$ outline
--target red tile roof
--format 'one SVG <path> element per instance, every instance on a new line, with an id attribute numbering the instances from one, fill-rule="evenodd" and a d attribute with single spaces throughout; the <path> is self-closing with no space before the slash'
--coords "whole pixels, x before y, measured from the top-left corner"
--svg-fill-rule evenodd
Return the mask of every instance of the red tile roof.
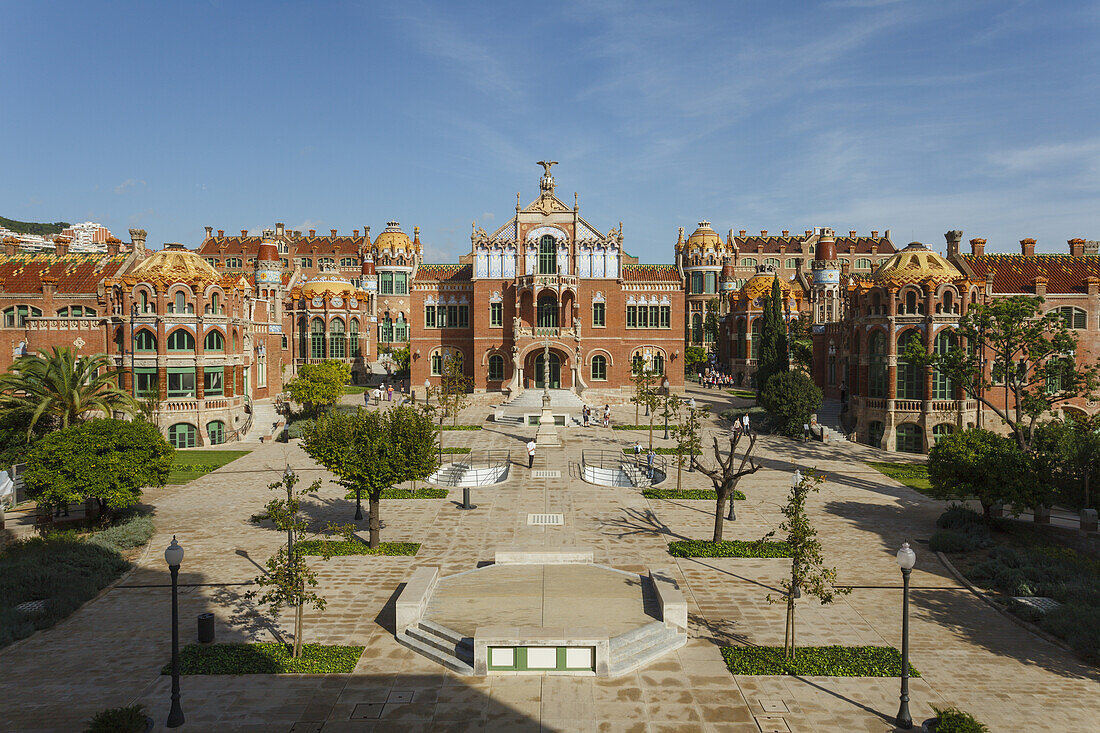
<path id="1" fill-rule="evenodd" d="M 0 280 L 6 293 L 41 293 L 44 278 L 56 280 L 56 288 L 58 293 L 95 293 L 101 280 L 115 276 L 128 255 L 122 254 L 111 257 L 93 254 L 71 254 L 60 256 L 53 254 L 18 254 L 9 256 L 0 256 Z"/>
<path id="2" fill-rule="evenodd" d="M 468 264 L 421 264 L 416 271 L 415 281 L 469 281 L 472 276 L 472 266 Z"/>
<path id="3" fill-rule="evenodd" d="M 622 278 L 626 282 L 681 282 L 681 275 L 675 265 L 661 264 L 623 264 L 621 268 Z"/>
<path id="4" fill-rule="evenodd" d="M 1047 278 L 1046 292 L 1051 293 L 1087 293 L 1086 279 L 1090 277 L 1100 278 L 1100 259 L 1094 256 L 1082 257 L 1073 257 L 1069 255 L 1044 255 L 988 254 L 979 256 L 963 254 L 962 259 L 972 268 L 978 278 L 988 279 L 992 276 L 994 293 L 1031 293 L 1035 291 L 1034 280 L 1038 275 Z"/>

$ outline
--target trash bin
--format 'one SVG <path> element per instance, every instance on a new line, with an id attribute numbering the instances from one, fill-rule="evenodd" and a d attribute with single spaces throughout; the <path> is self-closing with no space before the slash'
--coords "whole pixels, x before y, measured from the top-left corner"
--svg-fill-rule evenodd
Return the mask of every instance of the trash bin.
<path id="1" fill-rule="evenodd" d="M 198 642 L 205 644 L 212 643 L 215 638 L 215 621 L 213 613 L 203 613 L 198 615 L 197 619 L 198 635 Z"/>

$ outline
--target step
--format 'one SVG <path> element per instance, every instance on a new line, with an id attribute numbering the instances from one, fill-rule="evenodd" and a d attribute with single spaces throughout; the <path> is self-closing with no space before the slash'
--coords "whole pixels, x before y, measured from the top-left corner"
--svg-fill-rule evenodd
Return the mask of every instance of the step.
<path id="1" fill-rule="evenodd" d="M 465 663 L 472 664 L 473 656 L 473 643 L 471 639 L 465 639 L 456 644 L 447 639 L 438 636 L 418 626 L 410 626 L 405 630 L 407 635 L 442 652 L 452 656 Z"/>
<path id="2" fill-rule="evenodd" d="M 667 626 L 662 622 L 656 622 L 641 628 L 647 632 L 639 636 L 613 650 L 613 658 L 620 659 L 639 655 L 644 653 L 646 649 L 660 644 L 677 635 L 677 631 Z"/>
<path id="3" fill-rule="evenodd" d="M 473 675 L 473 667 L 455 656 L 428 644 L 410 635 L 406 631 L 396 637 L 398 642 L 407 647 L 455 672 L 464 675 Z"/>
<path id="4" fill-rule="evenodd" d="M 612 637 L 609 641 L 609 648 L 612 653 L 617 653 L 625 647 L 639 639 L 666 628 L 663 622 L 659 621 L 652 622 L 615 637 Z"/>
<path id="5" fill-rule="evenodd" d="M 422 618 L 419 622 L 419 627 L 425 631 L 433 634 L 438 637 L 448 641 L 456 646 L 470 639 L 463 636 L 459 633 L 449 628 L 435 622 Z"/>
<path id="6" fill-rule="evenodd" d="M 610 676 L 615 677 L 628 673 L 651 663 L 668 653 L 683 646 L 687 643 L 687 635 L 682 632 L 671 637 L 667 637 L 659 643 L 642 650 L 638 653 L 624 658 L 613 659 L 609 669 Z"/>

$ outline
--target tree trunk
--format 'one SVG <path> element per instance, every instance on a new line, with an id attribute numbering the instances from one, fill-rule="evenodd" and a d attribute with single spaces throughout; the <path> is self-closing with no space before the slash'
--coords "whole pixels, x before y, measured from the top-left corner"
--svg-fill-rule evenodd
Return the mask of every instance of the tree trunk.
<path id="1" fill-rule="evenodd" d="M 380 533 L 380 522 L 379 518 L 380 502 L 380 496 L 371 495 L 369 501 L 369 518 L 368 522 L 369 528 L 369 547 L 373 549 L 379 547 Z"/>
<path id="2" fill-rule="evenodd" d="M 1090 476 L 1090 470 L 1086 469 L 1084 475 L 1084 508 L 1090 508 L 1090 488 L 1089 484 Z"/>
<path id="3" fill-rule="evenodd" d="M 728 512 L 726 518 L 727 520 L 732 521 L 736 520 L 735 505 L 734 490 L 730 488 L 726 490 L 728 505 Z"/>
<path id="4" fill-rule="evenodd" d="M 681 454 L 677 454 L 677 491 L 681 491 L 681 486 L 682 464 L 683 462 Z"/>
<path id="5" fill-rule="evenodd" d="M 300 602 L 295 608 L 295 615 L 294 638 L 292 650 L 292 657 L 296 658 L 300 657 L 302 650 L 303 607 Z M 304 591 L 304 583 L 303 588 Z"/>
<path id="6" fill-rule="evenodd" d="M 788 593 L 787 602 L 784 649 L 784 657 L 789 659 L 793 658 L 794 636 L 794 604 L 793 589 Z"/>
<path id="7" fill-rule="evenodd" d="M 637 425 L 638 424 L 640 403 L 636 403 L 636 407 L 635 418 L 634 424 Z"/>
<path id="8" fill-rule="evenodd" d="M 652 450 L 653 446 L 653 430 L 654 418 L 655 410 L 651 409 L 650 411 L 649 432 L 649 449 Z"/>
<path id="9" fill-rule="evenodd" d="M 985 502 L 981 502 L 983 517 L 984 522 L 988 525 L 991 520 L 991 510 L 992 504 Z"/>
<path id="10" fill-rule="evenodd" d="M 723 518 L 725 506 L 726 496 L 719 492 L 716 504 L 714 528 L 712 542 L 719 542 L 723 540 Z"/>

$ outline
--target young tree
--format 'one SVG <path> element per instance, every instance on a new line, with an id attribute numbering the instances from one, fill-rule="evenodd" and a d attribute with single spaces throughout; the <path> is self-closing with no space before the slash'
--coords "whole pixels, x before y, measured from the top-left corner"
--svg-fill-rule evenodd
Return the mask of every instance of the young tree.
<path id="1" fill-rule="evenodd" d="M 42 504 L 59 505 L 78 503 L 90 498 L 98 500 L 101 512 L 130 506 L 138 502 L 144 486 L 163 486 L 171 469 L 174 451 L 155 426 L 143 421 L 128 421 L 106 418 L 79 423 L 46 435 L 28 452 L 25 478 L 28 494 Z"/>
<path id="2" fill-rule="evenodd" d="M 758 401 L 767 411 L 777 417 L 779 421 L 778 432 L 789 437 L 796 437 L 803 434 L 803 425 L 809 422 L 809 415 L 821 407 L 823 396 L 822 392 L 808 375 L 799 371 L 789 371 L 773 375 L 758 395 Z"/>
<path id="3" fill-rule="evenodd" d="M 25 412 L 29 414 L 28 439 L 40 419 L 47 417 L 52 419 L 52 427 L 58 426 L 63 428 L 97 414 L 110 418 L 116 411 L 131 416 L 138 410 L 134 398 L 118 387 L 122 371 L 114 368 L 111 359 L 105 355 L 78 356 L 76 351 L 67 347 L 54 347 L 50 352 L 40 351 L 36 354 L 19 357 L 0 378 L 0 410 Z"/>
<path id="4" fill-rule="evenodd" d="M 796 471 L 787 503 L 781 510 L 786 519 L 779 528 L 787 534 L 786 541 L 791 553 L 792 562 L 790 578 L 781 581 L 782 594 L 778 596 L 767 595 L 767 600 L 771 603 L 785 602 L 787 607 L 784 652 L 786 658 L 794 659 L 796 650 L 795 621 L 795 600 L 798 595 L 803 594 L 817 598 L 822 605 L 830 604 L 837 595 L 849 593 L 852 588 L 836 587 L 836 568 L 825 568 L 820 543 L 816 538 L 817 532 L 806 513 L 806 499 L 810 492 L 818 492 L 825 478 L 811 471 L 803 475 Z M 775 532 L 769 532 L 765 539 L 772 536 Z"/>
<path id="5" fill-rule="evenodd" d="M 645 406 L 650 414 L 650 446 L 652 446 L 652 417 L 657 405 L 658 397 L 656 386 L 661 378 L 640 359 L 633 362 L 631 380 L 634 386 L 634 392 L 630 401 L 636 405 L 636 411 L 635 424 L 638 424 L 639 414 L 639 408 Z"/>
<path id="6" fill-rule="evenodd" d="M 681 477 L 685 454 L 688 456 L 688 463 L 689 467 L 693 464 L 697 453 L 702 449 L 700 435 L 702 415 L 707 412 L 704 408 L 692 407 L 688 404 L 682 404 L 683 419 L 674 431 L 674 437 L 676 441 L 677 459 L 677 492 L 681 489 Z"/>
<path id="7" fill-rule="evenodd" d="M 756 472 L 762 467 L 755 460 L 756 433 L 730 432 L 730 451 L 724 455 L 717 437 L 713 437 L 713 453 L 716 467 L 707 467 L 695 458 L 695 466 L 711 480 L 717 496 L 715 508 L 715 518 L 712 542 L 722 541 L 723 535 L 724 519 L 735 519 L 732 496 L 741 478 Z M 747 440 L 743 453 L 738 462 L 737 451 L 742 440 Z M 730 506 L 729 516 L 725 518 L 727 500 Z"/>
<path id="8" fill-rule="evenodd" d="M 981 505 L 985 519 L 989 521 L 992 505 L 1009 503 L 1032 507 L 1048 492 L 1028 478 L 1029 473 L 1026 456 L 1013 440 L 982 429 L 969 429 L 940 437 L 929 452 L 928 470 L 931 487 L 929 494 L 938 499 L 963 501 L 975 497 Z"/>
<path id="9" fill-rule="evenodd" d="M 439 398 L 446 411 L 450 412 L 453 418 L 453 424 L 457 425 L 458 414 L 468 401 L 468 392 L 473 380 L 465 375 L 462 356 L 456 352 L 451 352 L 444 358 L 443 369 L 440 384 Z"/>
<path id="10" fill-rule="evenodd" d="M 960 342 L 944 353 L 927 355 L 920 344 L 910 343 L 904 357 L 912 363 L 929 364 L 961 388 L 966 395 L 979 401 L 1009 425 L 1019 449 L 1029 451 L 1038 418 L 1058 404 L 1079 397 L 1091 399 L 1098 383 L 1098 365 L 1077 365 L 1078 337 L 1058 311 L 1041 312 L 1043 301 L 1041 297 L 1018 295 L 972 305 L 960 319 L 956 333 Z"/>
<path id="11" fill-rule="evenodd" d="M 286 498 L 274 498 L 265 505 L 264 516 L 272 521 L 276 529 L 287 533 L 287 545 L 279 547 L 278 551 L 266 561 L 266 573 L 256 577 L 253 581 L 265 590 L 261 596 L 257 590 L 246 593 L 247 598 L 259 598 L 259 603 L 266 606 L 273 621 L 277 623 L 284 605 L 292 607 L 295 613 L 292 657 L 299 657 L 302 649 L 304 607 L 308 605 L 319 611 L 324 610 L 327 601 L 313 590 L 318 584 L 315 572 L 309 567 L 303 554 L 298 551 L 297 544 L 308 529 L 308 524 L 300 515 L 300 496 L 318 491 L 322 483 L 319 479 L 305 489 L 294 490 L 300 478 L 288 467 L 281 480 L 268 485 L 271 490 L 285 491 Z M 338 532 L 347 540 L 355 539 L 351 528 L 329 525 L 329 533 Z M 320 542 L 321 556 L 327 561 L 333 556 L 332 545 L 328 542 Z"/>
<path id="12" fill-rule="evenodd" d="M 788 335 L 790 358 L 800 369 L 810 373 L 812 365 L 813 346 L 812 333 L 812 320 L 804 314 L 800 314 L 798 318 L 790 321 L 788 328 Z"/>
<path id="13" fill-rule="evenodd" d="M 331 411 L 307 423 L 303 430 L 303 447 L 308 455 L 336 475 L 344 488 L 368 494 L 369 499 L 369 543 L 372 548 L 378 547 L 380 528 L 379 514 L 381 494 L 385 489 L 405 481 L 426 478 L 435 468 L 435 428 L 427 411 L 418 407 L 399 405 L 385 411 L 368 411 L 360 409 L 353 413 Z"/>
<path id="14" fill-rule="evenodd" d="M 305 364 L 299 367 L 297 375 L 285 385 L 292 400 L 302 405 L 307 414 L 316 415 L 322 408 L 335 404 L 343 394 L 344 387 L 350 382 L 351 368 L 349 364 L 338 361 L 331 360 L 312 364 Z"/>
<path id="15" fill-rule="evenodd" d="M 1100 416 L 1087 416 L 1070 419 L 1050 421 L 1037 425 L 1031 449 L 1035 479 L 1044 481 L 1058 496 L 1058 503 L 1074 507 L 1089 508 L 1096 503 L 1091 488 L 1094 478 L 1100 474 Z"/>
<path id="16" fill-rule="evenodd" d="M 391 357 L 398 368 L 398 372 L 408 372 L 410 361 L 410 350 L 408 345 L 395 348 L 391 351 Z"/>
<path id="17" fill-rule="evenodd" d="M 704 320 L 704 338 L 705 342 L 709 343 L 709 349 L 713 351 L 717 350 L 720 332 L 720 323 L 718 317 L 718 299 L 714 298 L 706 304 L 706 314 Z"/>
<path id="18" fill-rule="evenodd" d="M 789 360 L 786 325 L 783 315 L 784 302 L 777 275 L 773 281 L 772 292 L 765 298 L 764 312 L 759 341 L 760 349 L 757 359 L 756 385 L 759 390 L 766 388 L 769 379 L 774 375 L 789 371 Z"/>
<path id="19" fill-rule="evenodd" d="M 700 365 L 705 365 L 708 360 L 707 350 L 701 346 L 685 346 L 684 353 L 684 359 L 685 369 L 697 371 Z"/>

